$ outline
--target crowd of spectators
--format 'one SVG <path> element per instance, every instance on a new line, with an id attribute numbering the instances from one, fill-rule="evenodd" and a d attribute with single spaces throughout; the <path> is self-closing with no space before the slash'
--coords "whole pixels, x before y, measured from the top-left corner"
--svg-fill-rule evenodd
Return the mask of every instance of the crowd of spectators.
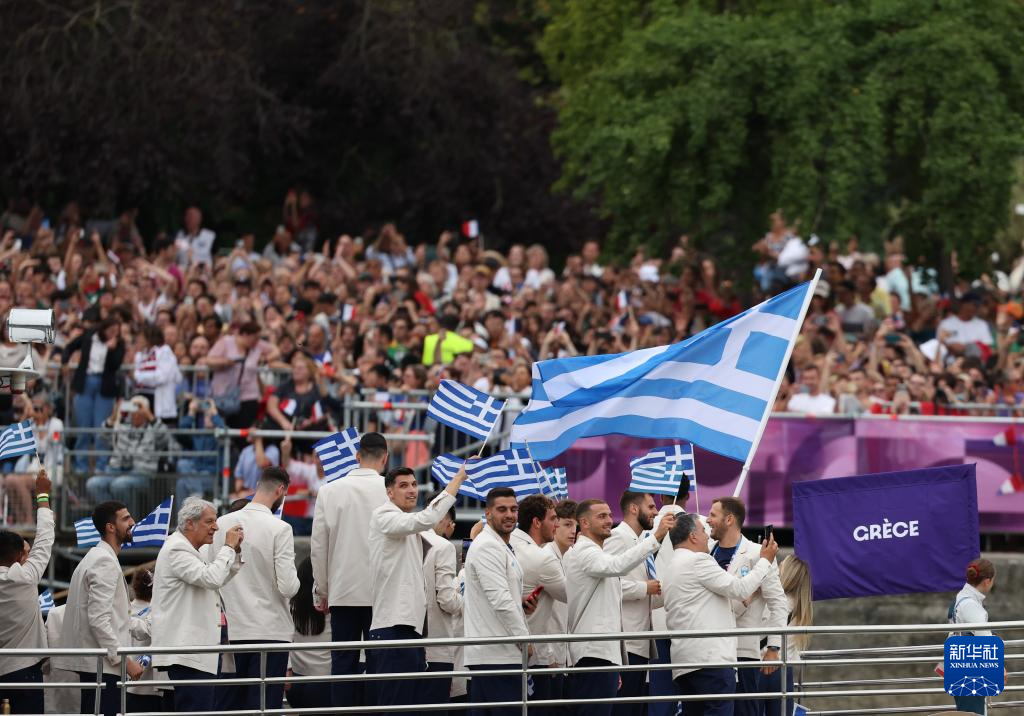
<path id="1" fill-rule="evenodd" d="M 553 267 L 545 244 L 497 246 L 471 232 L 444 231 L 435 239 L 407 237 L 391 223 L 354 235 L 321 235 L 314 201 L 307 192 L 290 192 L 274 236 L 220 241 L 196 206 L 186 209 L 180 231 L 143 237 L 130 210 L 109 221 L 86 220 L 76 203 L 51 216 L 38 207 L 25 215 L 9 210 L 0 217 L 0 318 L 13 306 L 54 308 L 60 337 L 37 358 L 63 367 L 30 397 L 0 396 L 0 421 L 69 414 L 73 428 L 112 429 L 74 439 L 73 473 L 92 487 L 78 490 L 83 501 L 124 498 L 156 471 L 177 471 L 180 496 L 209 491 L 222 462 L 211 439 L 174 430 L 220 426 L 312 431 L 342 427 L 346 396 L 393 403 L 371 415 L 359 428 L 399 434 L 429 431 L 422 412 L 401 409 L 401 401 L 448 378 L 525 403 L 529 396 L 532 363 L 545 358 L 626 351 L 680 341 L 824 269 L 774 409 L 807 414 L 1008 413 L 1023 402 L 1019 322 L 1024 316 L 1020 295 L 1024 265 L 998 266 L 982 277 L 958 277 L 950 290 L 940 290 L 935 269 L 905 256 L 899 238 L 868 253 L 854 237 L 842 244 L 800 237 L 780 212 L 772 215 L 769 233 L 752 245 L 758 261 L 753 276 L 723 266 L 684 236 L 659 255 L 640 250 L 621 260 L 606 254 L 597 240 L 585 240 Z M 261 465 L 282 460 L 280 445 L 251 439 L 233 463 L 235 497 L 250 493 Z M 288 460 L 305 474 L 312 440 L 288 440 Z M 18 361 L 24 348 L 1 337 L 0 365 Z M 406 463 L 426 455 L 422 444 L 409 443 Z M 177 464 L 159 455 L 187 449 Z M 64 405 L 65 384 L 72 402 Z"/>

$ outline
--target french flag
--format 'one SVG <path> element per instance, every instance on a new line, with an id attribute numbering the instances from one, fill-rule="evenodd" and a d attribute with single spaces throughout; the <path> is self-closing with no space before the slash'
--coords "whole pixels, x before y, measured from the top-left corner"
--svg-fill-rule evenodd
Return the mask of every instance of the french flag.
<path id="1" fill-rule="evenodd" d="M 996 446 L 1000 446 L 1002 447 L 1015 445 L 1017 441 L 1014 427 L 1012 426 L 998 434 L 993 438 L 993 442 Z"/>
<path id="2" fill-rule="evenodd" d="M 461 230 L 464 237 L 471 238 L 477 238 L 479 235 L 479 224 L 477 220 L 473 219 L 462 223 Z"/>
<path id="3" fill-rule="evenodd" d="M 320 401 L 316 401 L 312 409 L 312 419 L 315 421 L 319 421 L 324 418 L 325 413 L 324 412 Z"/>
<path id="4" fill-rule="evenodd" d="M 356 319 L 357 311 L 356 305 L 344 304 L 341 310 L 341 317 L 343 322 L 349 322 Z"/>
<path id="5" fill-rule="evenodd" d="M 292 398 L 279 401 L 279 408 L 282 413 L 289 417 L 293 417 L 297 408 L 297 402 Z"/>
<path id="6" fill-rule="evenodd" d="M 620 312 L 625 312 L 629 306 L 629 297 L 626 290 L 620 290 L 616 296 L 616 309 Z"/>
<path id="7" fill-rule="evenodd" d="M 1013 470 L 1011 475 L 1002 483 L 997 494 L 1004 495 L 1016 494 L 1024 492 L 1024 479 L 1021 475 L 1018 463 L 1018 443 L 1015 428 L 1012 426 L 993 437 L 993 443 L 997 446 L 1004 447 L 1009 446 L 1013 448 Z"/>

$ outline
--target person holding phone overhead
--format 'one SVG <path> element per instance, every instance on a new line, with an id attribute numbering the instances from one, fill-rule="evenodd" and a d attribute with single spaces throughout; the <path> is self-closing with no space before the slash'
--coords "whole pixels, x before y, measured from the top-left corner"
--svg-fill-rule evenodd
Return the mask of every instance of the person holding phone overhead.
<path id="1" fill-rule="evenodd" d="M 510 537 L 510 543 L 514 549 L 523 572 L 523 594 L 527 625 L 531 634 L 548 634 L 559 633 L 556 627 L 555 602 L 565 604 L 567 600 L 565 576 L 558 559 L 554 553 L 543 547 L 553 540 L 558 521 L 553 500 L 541 494 L 526 496 L 519 504 L 519 526 Z M 529 661 L 531 667 L 555 667 L 559 661 L 556 652 L 557 644 L 534 644 L 534 652 Z M 534 676 L 533 699 L 540 701 L 561 697 L 552 692 L 553 676 Z"/>
<path id="2" fill-rule="evenodd" d="M 761 545 L 744 538 L 741 532 L 746 514 L 744 503 L 737 498 L 725 497 L 714 500 L 707 518 L 715 544 L 710 549 L 711 555 L 721 568 L 735 577 L 742 578 L 752 572 L 762 557 Z M 742 598 L 733 598 L 732 603 L 737 628 L 764 627 L 767 633 L 774 628 L 786 627 L 789 610 L 787 599 L 780 580 L 777 566 L 770 560 L 771 564 L 758 589 L 752 595 Z M 738 661 L 777 661 L 780 657 L 781 638 L 777 635 L 769 636 L 753 636 L 738 637 L 737 651 Z M 737 693 L 759 693 L 759 669 L 743 668 L 738 670 Z M 734 713 L 738 716 L 757 716 L 764 712 L 764 700 L 736 700 Z M 770 526 L 765 532 L 765 541 L 775 542 Z"/>

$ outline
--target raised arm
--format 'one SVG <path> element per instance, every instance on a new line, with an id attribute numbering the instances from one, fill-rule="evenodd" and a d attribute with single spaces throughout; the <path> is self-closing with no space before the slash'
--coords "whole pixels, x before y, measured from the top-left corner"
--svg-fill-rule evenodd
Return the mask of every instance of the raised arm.
<path id="1" fill-rule="evenodd" d="M 415 534 L 433 528 L 444 516 L 455 502 L 454 496 L 446 491 L 436 498 L 426 507 L 422 511 L 408 513 L 397 510 L 383 510 L 375 513 L 371 522 L 371 529 L 378 529 L 381 533 L 393 536 L 401 536 Z"/>

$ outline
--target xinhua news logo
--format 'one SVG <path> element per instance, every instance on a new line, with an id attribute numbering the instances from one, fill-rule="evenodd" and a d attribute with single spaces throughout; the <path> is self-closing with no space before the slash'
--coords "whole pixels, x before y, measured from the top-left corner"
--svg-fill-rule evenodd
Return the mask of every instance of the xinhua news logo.
<path id="1" fill-rule="evenodd" d="M 944 668 L 944 688 L 951 696 L 996 696 L 1004 690 L 1004 644 L 1000 638 L 993 636 L 954 636 L 947 639 L 945 643 Z"/>

